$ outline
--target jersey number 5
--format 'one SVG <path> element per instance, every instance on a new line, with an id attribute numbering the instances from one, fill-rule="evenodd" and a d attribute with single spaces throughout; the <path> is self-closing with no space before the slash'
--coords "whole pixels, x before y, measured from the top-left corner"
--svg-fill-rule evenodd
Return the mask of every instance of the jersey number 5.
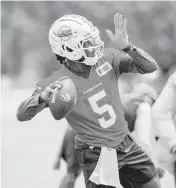
<path id="1" fill-rule="evenodd" d="M 89 98 L 88 99 L 91 106 L 94 112 L 100 115 L 101 115 L 106 112 L 108 112 L 110 116 L 111 117 L 107 120 L 106 121 L 104 117 L 98 119 L 99 123 L 100 123 L 101 127 L 106 128 L 110 127 L 111 126 L 115 123 L 116 119 L 116 115 L 112 106 L 107 104 L 104 105 L 100 107 L 98 106 L 97 102 L 103 98 L 107 96 L 104 90 L 103 90 Z"/>

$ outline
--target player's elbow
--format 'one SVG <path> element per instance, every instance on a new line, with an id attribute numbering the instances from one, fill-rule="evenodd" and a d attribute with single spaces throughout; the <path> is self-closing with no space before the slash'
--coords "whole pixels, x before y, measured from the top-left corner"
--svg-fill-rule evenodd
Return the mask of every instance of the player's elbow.
<path id="1" fill-rule="evenodd" d="M 21 121 L 25 121 L 25 120 L 21 114 L 19 113 L 16 114 L 17 120 L 23 122 Z"/>
<path id="2" fill-rule="evenodd" d="M 17 120 L 21 122 L 26 121 L 22 116 L 17 116 Z"/>
<path id="3" fill-rule="evenodd" d="M 157 62 L 156 64 L 155 60 L 152 60 L 148 61 L 148 59 L 145 63 L 145 64 L 142 65 L 140 64 L 141 65 L 137 64 L 135 66 L 136 68 L 139 73 L 144 74 L 151 73 L 155 72 L 158 68 L 157 67 Z"/>
<path id="4" fill-rule="evenodd" d="M 145 71 L 145 73 L 152 73 L 156 71 L 158 69 L 156 61 L 153 59 L 150 61 L 150 66 L 148 66 L 148 67 Z"/>
<path id="5" fill-rule="evenodd" d="M 16 114 L 17 120 L 21 122 L 29 120 L 30 119 L 28 119 L 22 114 L 17 112 Z"/>
<path id="6" fill-rule="evenodd" d="M 151 64 L 149 71 L 151 73 L 157 70 L 158 69 L 157 62 L 155 61 L 156 60 L 151 57 L 150 60 L 150 66 Z"/>
<path id="7" fill-rule="evenodd" d="M 152 64 L 149 70 L 148 69 L 148 73 L 150 73 L 155 72 L 158 68 L 157 69 L 157 65 L 155 61 L 155 59 L 152 63 Z"/>
<path id="8" fill-rule="evenodd" d="M 19 109 L 18 108 L 16 115 L 17 120 L 21 122 L 30 120 L 32 118 L 28 118 L 30 117 L 24 114 L 26 113 L 24 112 Z"/>

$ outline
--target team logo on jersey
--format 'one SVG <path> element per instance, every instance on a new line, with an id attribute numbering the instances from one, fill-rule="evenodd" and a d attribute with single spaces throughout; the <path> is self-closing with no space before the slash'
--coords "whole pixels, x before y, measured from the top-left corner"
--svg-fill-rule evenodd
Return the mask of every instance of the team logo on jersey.
<path id="1" fill-rule="evenodd" d="M 60 39 L 66 41 L 70 39 L 73 35 L 71 28 L 67 26 L 62 26 L 59 30 L 57 34 L 55 33 Z"/>
<path id="2" fill-rule="evenodd" d="M 108 73 L 111 69 L 112 71 L 112 67 L 108 61 L 106 61 L 103 65 L 99 66 L 96 70 L 97 74 L 101 77 Z"/>

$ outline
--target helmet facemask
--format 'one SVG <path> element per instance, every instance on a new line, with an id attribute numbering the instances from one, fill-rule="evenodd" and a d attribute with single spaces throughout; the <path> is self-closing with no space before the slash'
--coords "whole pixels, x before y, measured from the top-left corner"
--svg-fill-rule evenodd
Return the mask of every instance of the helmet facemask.
<path id="1" fill-rule="evenodd" d="M 104 47 L 104 43 L 101 39 L 99 35 L 99 32 L 97 28 L 94 28 L 94 31 L 93 31 L 85 37 L 83 41 L 79 42 L 81 43 L 81 45 L 80 49 L 82 49 L 83 56 L 85 59 L 86 60 L 82 63 L 92 66 L 91 65 L 97 64 L 96 63 L 98 60 L 99 59 L 103 56 Z"/>
<path id="2" fill-rule="evenodd" d="M 79 63 L 83 63 L 87 65 L 92 66 L 96 64 L 99 58 L 101 58 L 103 55 L 104 47 L 104 43 L 101 39 L 99 35 L 99 32 L 97 28 L 93 28 L 95 29 L 90 33 L 86 35 L 87 36 L 83 38 L 79 38 L 79 42 L 73 44 L 75 44 L 74 46 L 70 45 L 69 41 L 64 43 L 62 47 L 64 50 L 66 58 Z M 85 60 L 81 62 L 78 60 L 83 59 Z"/>

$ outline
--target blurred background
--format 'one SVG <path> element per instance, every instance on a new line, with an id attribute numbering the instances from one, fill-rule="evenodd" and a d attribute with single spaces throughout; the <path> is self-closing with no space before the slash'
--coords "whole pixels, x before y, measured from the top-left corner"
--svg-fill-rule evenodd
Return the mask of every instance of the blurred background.
<path id="1" fill-rule="evenodd" d="M 13 2 L 2 2 L 2 18 L 1 22 L 2 26 L 2 46 L 2 50 L 1 69 L 2 77 L 7 76 L 13 80 L 13 86 L 18 87 L 27 87 L 34 86 L 37 80 L 50 75 L 54 70 L 58 69 L 60 65 L 55 59 L 51 51 L 48 40 L 48 31 L 53 22 L 59 17 L 71 13 L 80 14 L 93 22 L 100 30 L 102 39 L 105 43 L 105 47 L 110 47 L 111 44 L 104 30 L 108 28 L 114 31 L 113 16 L 117 11 L 119 12 L 128 19 L 128 32 L 130 41 L 135 45 L 147 51 L 155 58 L 162 69 L 167 69 L 176 65 L 176 2 L 168 1 L 164 2 L 113 2 L 109 1 L 99 2 L 89 2 L 83 1 L 73 2 L 69 1 L 63 2 L 52 1 L 46 2 L 21 2 L 15 1 Z"/>
<path id="2" fill-rule="evenodd" d="M 105 29 L 110 29 L 114 32 L 113 15 L 118 12 L 128 19 L 128 30 L 129 40 L 136 46 L 150 53 L 158 63 L 160 69 L 156 72 L 148 75 L 123 75 L 120 80 L 120 88 L 121 92 L 128 91 L 133 84 L 140 81 L 151 83 L 159 93 L 166 82 L 168 77 L 176 68 L 176 2 L 169 1 L 155 2 L 144 2 L 140 1 L 122 2 L 108 1 L 96 2 L 76 1 L 78 2 L 64 1 L 60 2 L 56 1 L 33 1 L 29 2 L 11 1 L 6 2 L 2 0 L 1 5 L 1 71 L 2 105 L 2 188 L 43 187 L 56 188 L 64 170 L 64 166 L 60 172 L 52 172 L 52 165 L 55 155 L 59 148 L 63 137 L 66 126 L 65 120 L 55 122 L 46 109 L 29 122 L 21 123 L 16 121 L 16 110 L 21 101 L 31 95 L 36 83 L 41 79 L 48 76 L 54 71 L 61 67 L 59 63 L 55 58 L 51 51 L 48 40 L 48 31 L 53 22 L 59 17 L 69 13 L 79 14 L 85 17 L 98 27 L 101 33 L 101 38 L 105 43 L 105 47 L 111 47 L 111 43 L 105 33 Z M 75 187 L 84 187 L 82 176 Z"/>

